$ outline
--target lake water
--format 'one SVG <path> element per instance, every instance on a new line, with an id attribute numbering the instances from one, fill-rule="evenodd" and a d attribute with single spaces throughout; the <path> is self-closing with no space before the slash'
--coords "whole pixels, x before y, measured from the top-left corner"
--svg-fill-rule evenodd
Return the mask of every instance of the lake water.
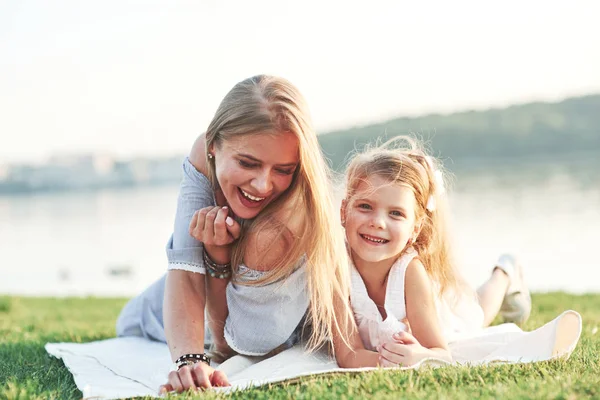
<path id="1" fill-rule="evenodd" d="M 129 296 L 136 294 L 164 273 L 166 265 L 164 247 L 171 232 L 178 188 L 172 186 L 84 192 L 59 193 L 0 197 L 0 294 L 45 295 L 59 296 L 74 295 Z M 563 290 L 573 292 L 600 292 L 600 264 L 597 250 L 600 246 L 600 181 L 597 161 L 580 161 L 574 162 L 542 162 L 525 166 L 506 161 L 482 167 L 482 161 L 455 167 L 454 190 L 449 194 L 453 212 L 452 229 L 456 252 L 467 280 L 475 286 L 486 279 L 497 255 L 508 250 L 519 253 L 526 262 L 526 279 L 534 291 Z"/>

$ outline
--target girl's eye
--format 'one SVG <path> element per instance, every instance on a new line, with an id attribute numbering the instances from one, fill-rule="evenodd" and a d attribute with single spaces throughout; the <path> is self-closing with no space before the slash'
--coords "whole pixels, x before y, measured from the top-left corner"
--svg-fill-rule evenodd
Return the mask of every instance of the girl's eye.
<path id="1" fill-rule="evenodd" d="M 370 210 L 371 208 L 372 207 L 368 204 L 364 203 L 360 203 L 359 205 L 358 203 L 358 208 L 364 209 L 366 210 Z"/>
<path id="2" fill-rule="evenodd" d="M 240 166 L 242 166 L 244 168 L 253 168 L 258 166 L 255 164 L 250 163 L 246 161 L 239 159 L 241 160 L 238 160 Z"/>
<path id="3" fill-rule="evenodd" d="M 403 213 L 399 211 L 395 210 L 390 212 L 390 215 L 397 217 L 404 217 Z"/>

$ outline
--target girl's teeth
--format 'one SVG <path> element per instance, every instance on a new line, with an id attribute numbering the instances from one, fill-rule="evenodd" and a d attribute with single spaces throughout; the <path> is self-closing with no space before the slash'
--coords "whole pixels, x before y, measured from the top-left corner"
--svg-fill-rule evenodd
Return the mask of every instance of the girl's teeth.
<path id="1" fill-rule="evenodd" d="M 370 241 L 378 243 L 384 243 L 387 241 L 384 239 L 379 239 L 373 238 L 369 236 L 365 235 L 361 235 L 364 236 L 362 237 Z"/>
<path id="2" fill-rule="evenodd" d="M 261 201 L 265 199 L 264 197 L 262 198 L 253 196 L 247 193 L 242 189 L 241 191 L 244 196 L 249 199 L 253 201 Z"/>

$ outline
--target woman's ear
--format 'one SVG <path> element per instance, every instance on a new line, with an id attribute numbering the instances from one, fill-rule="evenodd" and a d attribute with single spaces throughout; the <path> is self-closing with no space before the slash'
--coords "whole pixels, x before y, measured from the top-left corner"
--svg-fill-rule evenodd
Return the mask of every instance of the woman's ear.
<path id="1" fill-rule="evenodd" d="M 340 212 L 341 220 L 341 224 L 344 228 L 345 227 L 346 217 L 346 212 L 347 200 L 345 199 L 343 199 L 341 205 Z"/>

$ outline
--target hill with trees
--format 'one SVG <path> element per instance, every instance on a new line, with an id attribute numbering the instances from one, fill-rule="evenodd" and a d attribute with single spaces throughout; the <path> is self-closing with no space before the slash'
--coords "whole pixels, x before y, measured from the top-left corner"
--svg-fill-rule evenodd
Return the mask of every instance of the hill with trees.
<path id="1" fill-rule="evenodd" d="M 556 103 L 538 102 L 482 111 L 465 111 L 447 115 L 433 114 L 417 117 L 402 117 L 380 123 L 331 132 L 320 135 L 319 139 L 325 153 L 331 161 L 334 168 L 338 169 L 343 165 L 348 153 L 380 137 L 384 138 L 405 134 L 412 134 L 425 140 L 436 155 L 454 160 L 541 157 L 562 157 L 580 154 L 595 155 L 600 159 L 600 95 L 588 95 L 564 100 Z"/>

